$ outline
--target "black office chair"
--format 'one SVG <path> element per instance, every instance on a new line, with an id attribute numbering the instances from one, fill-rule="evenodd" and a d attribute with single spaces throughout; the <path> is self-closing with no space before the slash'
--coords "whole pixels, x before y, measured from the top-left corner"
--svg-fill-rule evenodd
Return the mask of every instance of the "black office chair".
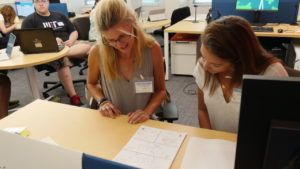
<path id="1" fill-rule="evenodd" d="M 179 118 L 179 117 L 176 104 L 172 102 L 171 103 L 170 95 L 167 91 L 167 95 L 164 101 L 160 107 L 159 107 L 158 111 L 153 117 L 154 120 L 165 121 L 170 122 L 168 123 L 173 123 L 174 120 L 178 120 Z M 98 109 L 97 102 L 92 98 L 91 97 L 90 104 L 90 108 L 93 109 Z"/>
<path id="2" fill-rule="evenodd" d="M 191 16 L 190 8 L 187 6 L 185 7 L 179 8 L 174 10 L 172 13 L 171 17 L 171 21 L 170 25 L 172 25 L 190 16 Z M 159 35 L 163 37 L 164 37 L 164 29 L 167 27 L 162 27 L 162 29 L 156 30 L 152 33 L 155 35 Z M 176 33 L 169 33 L 169 39 L 171 39 L 175 34 Z"/>
<path id="3" fill-rule="evenodd" d="M 51 91 L 56 89 L 60 87 L 63 87 L 60 81 L 44 81 L 43 86 L 44 90 L 45 89 L 42 93 L 42 94 L 44 98 L 48 98 L 50 96 L 49 93 Z M 52 66 L 45 64 L 43 65 L 39 65 L 34 67 L 36 68 L 38 72 L 42 71 L 46 71 L 45 74 L 47 76 L 51 76 L 49 75 L 57 71 Z M 82 59 L 73 59 L 71 60 L 74 65 L 70 68 L 77 66 L 81 67 Z M 86 78 L 78 80 L 73 80 L 73 83 L 83 83 L 85 86 L 86 82 Z M 52 85 L 50 88 L 49 85 Z"/>
<path id="4" fill-rule="evenodd" d="M 83 43 L 90 43 L 88 44 L 92 43 L 88 41 L 89 39 L 90 20 L 88 16 L 84 17 L 81 17 L 75 18 L 72 22 L 76 29 L 78 33 L 78 40 L 82 41 L 86 41 Z M 83 64 L 83 69 L 82 67 L 79 71 L 79 74 L 81 75 L 85 74 L 82 72 L 88 68 L 88 64 L 87 59 Z"/>

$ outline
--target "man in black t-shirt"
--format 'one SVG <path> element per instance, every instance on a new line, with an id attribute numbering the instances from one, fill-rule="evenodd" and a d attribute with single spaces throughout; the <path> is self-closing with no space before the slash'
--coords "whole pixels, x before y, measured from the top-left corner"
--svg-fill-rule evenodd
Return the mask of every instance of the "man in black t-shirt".
<path id="1" fill-rule="evenodd" d="M 71 104 L 80 106 L 82 104 L 78 95 L 77 95 L 73 85 L 71 72 L 69 66 L 70 66 L 67 58 L 79 58 L 83 57 L 87 55 L 91 46 L 87 44 L 74 44 L 78 37 L 78 33 L 75 29 L 72 23 L 63 14 L 56 12 L 49 11 L 49 0 L 33 0 L 34 6 L 37 11 L 25 18 L 22 24 L 22 28 L 53 28 L 56 38 L 58 44 L 63 44 L 71 48 L 65 58 L 60 60 L 49 63 L 49 65 L 57 70 L 59 78 L 66 91 L 69 95 Z"/>

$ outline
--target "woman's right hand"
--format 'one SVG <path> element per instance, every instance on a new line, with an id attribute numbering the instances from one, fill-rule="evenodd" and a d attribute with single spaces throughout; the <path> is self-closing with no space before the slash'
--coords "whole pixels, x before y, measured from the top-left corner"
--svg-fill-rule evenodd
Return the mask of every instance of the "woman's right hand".
<path id="1" fill-rule="evenodd" d="M 120 110 L 110 102 L 108 101 L 100 105 L 99 110 L 99 111 L 102 115 L 107 117 L 114 118 L 117 116 L 121 115 L 122 114 Z"/>

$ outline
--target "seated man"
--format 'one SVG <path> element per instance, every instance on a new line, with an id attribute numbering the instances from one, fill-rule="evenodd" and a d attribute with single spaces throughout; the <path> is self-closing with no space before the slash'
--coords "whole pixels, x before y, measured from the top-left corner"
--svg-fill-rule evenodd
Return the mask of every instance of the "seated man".
<path id="1" fill-rule="evenodd" d="M 79 58 L 83 57 L 87 55 L 91 46 L 87 44 L 74 44 L 78 37 L 78 33 L 75 29 L 71 22 L 63 14 L 55 12 L 49 11 L 49 0 L 33 0 L 34 6 L 37 11 L 25 18 L 22 24 L 22 28 L 52 28 L 54 31 L 57 38 L 57 44 L 63 44 L 70 47 L 69 53 L 67 54 L 65 58 L 60 60 L 48 63 L 57 70 L 59 79 L 69 95 L 71 104 L 79 106 L 83 104 L 82 103 L 79 96 L 77 95 L 73 85 L 71 72 L 69 66 L 68 58 Z"/>

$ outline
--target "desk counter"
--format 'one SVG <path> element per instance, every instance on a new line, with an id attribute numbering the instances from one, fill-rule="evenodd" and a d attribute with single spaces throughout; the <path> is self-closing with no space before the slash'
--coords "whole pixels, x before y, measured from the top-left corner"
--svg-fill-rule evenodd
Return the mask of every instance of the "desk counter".
<path id="1" fill-rule="evenodd" d="M 14 113 L 1 120 L 0 121 L 0 129 L 11 127 L 26 126 L 31 133 L 29 137 L 35 139 L 40 140 L 46 137 L 50 137 L 60 146 L 79 151 L 107 159 L 113 159 L 134 134 L 138 128 L 142 125 L 175 131 L 188 133 L 171 167 L 171 169 L 179 169 L 190 137 L 199 137 L 215 139 L 223 139 L 232 141 L 236 141 L 237 137 L 236 134 L 215 131 L 168 123 L 150 120 L 144 123 L 136 125 L 129 124 L 127 121 L 127 116 L 123 115 L 114 119 L 103 117 L 98 111 L 85 108 L 81 108 L 73 106 L 57 103 L 39 100 L 37 100 L 32 103 L 20 109 Z"/>
<path id="2" fill-rule="evenodd" d="M 182 20 L 164 30 L 164 56 L 169 56 L 169 37 L 168 33 L 179 33 L 198 34 L 202 34 L 204 31 L 207 24 L 206 22 L 201 20 L 197 23 L 194 23 L 190 21 Z M 275 32 L 255 32 L 255 35 L 259 37 L 271 37 L 292 38 L 300 38 L 300 26 L 296 25 L 284 24 L 279 24 L 271 23 L 264 26 L 269 27 L 273 27 L 274 31 Z M 166 69 L 165 79 L 168 80 L 169 78 L 169 57 L 165 57 Z M 278 29 L 283 29 L 283 33 L 278 33 Z"/>
<path id="3" fill-rule="evenodd" d="M 141 23 L 141 26 L 145 29 L 150 29 L 159 28 L 170 24 L 172 22 L 168 19 L 164 20 L 158 21 L 149 22 L 151 21 L 146 21 L 145 23 Z"/>
<path id="4" fill-rule="evenodd" d="M 59 51 L 61 52 L 46 53 L 32 54 L 28 54 L 24 55 L 20 50 L 19 46 L 17 46 L 13 48 L 11 59 L 7 60 L 0 61 L 0 70 L 7 70 L 12 69 L 25 68 L 28 80 L 29 85 L 31 89 L 34 99 L 36 99 L 40 98 L 40 96 L 39 89 L 34 70 L 33 66 L 42 64 L 50 62 L 59 59 L 63 57 L 68 53 L 69 49 L 70 48 L 66 46 L 63 50 Z M 5 52 L 5 50 L 1 50 L 1 52 Z"/>
<path id="5" fill-rule="evenodd" d="M 42 64 L 50 62 L 61 58 L 65 56 L 69 50 L 69 47 L 65 47 L 64 49 L 59 52 L 48 53 L 28 54 L 24 54 L 20 51 L 20 47 L 18 46 L 17 46 L 13 48 L 13 49 L 11 58 L 8 60 L 0 61 L 0 70 L 9 69 L 15 69 L 28 67 Z M 5 49 L 4 49 L 0 51 L 5 53 Z"/>

